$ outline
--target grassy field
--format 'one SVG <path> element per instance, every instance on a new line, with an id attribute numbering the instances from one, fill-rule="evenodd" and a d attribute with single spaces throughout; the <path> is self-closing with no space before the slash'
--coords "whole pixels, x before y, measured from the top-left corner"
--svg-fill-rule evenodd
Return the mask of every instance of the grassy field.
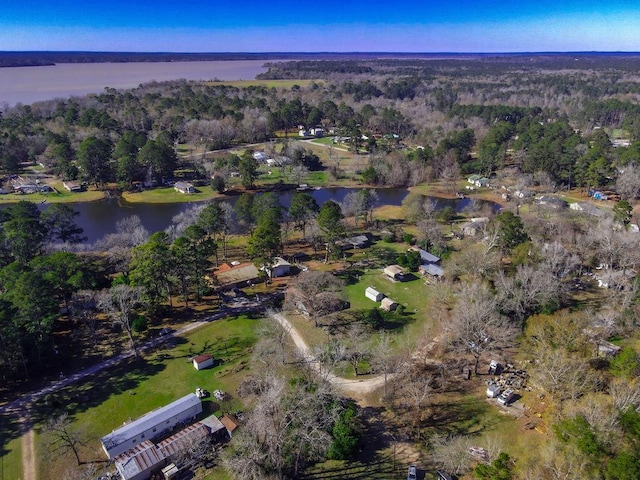
<path id="1" fill-rule="evenodd" d="M 2 451 L 7 452 L 2 456 L 0 458 L 0 480 L 9 480 L 20 479 L 22 476 L 22 457 L 21 438 L 16 438 L 11 440 L 2 446 Z"/>
<path id="2" fill-rule="evenodd" d="M 121 195 L 125 201 L 129 203 L 183 203 L 203 201 L 219 197 L 221 195 L 214 191 L 208 186 L 201 187 L 196 187 L 196 193 L 190 194 L 185 194 L 178 192 L 172 187 L 161 188 L 146 190 L 139 192 L 125 192 Z"/>
<path id="3" fill-rule="evenodd" d="M 177 337 L 172 345 L 138 360 L 124 363 L 107 371 L 103 371 L 82 384 L 71 386 L 41 399 L 35 406 L 32 413 L 36 424 L 36 448 L 39 465 L 39 479 L 59 478 L 72 457 L 48 455 L 47 439 L 42 432 L 42 426 L 47 418 L 67 412 L 73 421 L 73 428 L 80 430 L 88 442 L 80 456 L 85 460 L 104 459 L 104 454 L 100 447 L 99 438 L 128 421 L 192 392 L 199 386 L 208 390 L 220 389 L 231 394 L 231 400 L 219 403 L 206 399 L 203 406 L 206 414 L 233 411 L 243 408 L 235 393 L 236 389 L 248 373 L 251 348 L 256 339 L 255 331 L 261 321 L 242 317 L 212 322 L 182 338 Z M 0 476 L 0 480 L 20 478 L 15 472 L 21 472 L 20 438 L 15 438 L 3 444 L 4 456 L 0 457 L 0 465 L 4 468 L 5 476 Z M 211 369 L 200 371 L 194 369 L 188 358 L 201 353 L 207 353 L 222 361 L 221 365 Z"/>

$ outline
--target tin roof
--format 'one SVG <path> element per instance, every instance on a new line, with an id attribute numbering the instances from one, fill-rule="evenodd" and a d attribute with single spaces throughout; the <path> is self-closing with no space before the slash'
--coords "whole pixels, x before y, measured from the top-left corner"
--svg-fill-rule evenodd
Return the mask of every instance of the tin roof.
<path id="1" fill-rule="evenodd" d="M 153 443 L 147 440 L 133 448 L 115 457 L 114 462 L 117 469 L 125 480 L 134 477 L 142 472 L 152 469 L 162 463 L 166 457 Z"/>
<path id="2" fill-rule="evenodd" d="M 191 393 L 171 403 L 146 414 L 138 419 L 122 427 L 103 437 L 101 441 L 107 450 L 124 443 L 136 437 L 140 434 L 197 405 L 201 406 L 201 402 L 195 394 Z"/>

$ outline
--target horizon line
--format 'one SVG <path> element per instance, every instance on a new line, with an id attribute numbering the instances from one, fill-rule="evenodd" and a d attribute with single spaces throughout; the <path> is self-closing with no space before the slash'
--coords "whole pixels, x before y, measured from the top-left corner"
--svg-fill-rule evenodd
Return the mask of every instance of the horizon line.
<path id="1" fill-rule="evenodd" d="M 177 55 L 577 55 L 610 54 L 640 54 L 640 50 L 577 50 L 507 51 L 488 51 L 484 52 L 462 51 L 199 51 L 195 52 L 175 51 L 162 51 L 106 50 L 0 50 L 0 54 L 40 54 L 47 53 L 58 54 L 67 53 L 118 54 Z"/>

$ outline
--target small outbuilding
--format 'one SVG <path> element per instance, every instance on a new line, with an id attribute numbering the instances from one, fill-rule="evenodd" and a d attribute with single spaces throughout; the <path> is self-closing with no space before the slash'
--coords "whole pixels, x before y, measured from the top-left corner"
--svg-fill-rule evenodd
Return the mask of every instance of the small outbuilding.
<path id="1" fill-rule="evenodd" d="M 391 265 L 384 268 L 383 273 L 386 276 L 394 280 L 402 281 L 404 278 L 404 269 L 398 265 Z"/>
<path id="2" fill-rule="evenodd" d="M 270 266 L 263 266 L 261 269 L 267 273 L 268 273 L 271 278 L 276 278 L 286 276 L 290 274 L 291 267 L 291 263 L 280 257 L 274 257 L 274 264 Z"/>
<path id="3" fill-rule="evenodd" d="M 381 303 L 380 308 L 386 311 L 395 311 L 397 308 L 399 304 L 395 301 L 387 297 L 383 299 L 382 299 Z"/>
<path id="4" fill-rule="evenodd" d="M 193 365 L 196 370 L 201 370 L 212 367 L 214 362 L 213 357 L 204 353 L 203 355 L 199 355 L 193 358 Z"/>
<path id="5" fill-rule="evenodd" d="M 367 287 L 365 291 L 365 297 L 375 302 L 379 302 L 383 300 L 386 296 L 380 292 L 379 292 L 372 287 Z"/>
<path id="6" fill-rule="evenodd" d="M 173 463 L 171 463 L 161 470 L 164 480 L 171 480 L 175 478 L 176 478 L 179 473 L 179 470 L 177 466 Z"/>
<path id="7" fill-rule="evenodd" d="M 232 433 L 240 426 L 238 419 L 234 416 L 230 414 L 226 414 L 220 418 L 221 423 L 224 425 L 227 431 L 230 439 L 232 437 Z"/>

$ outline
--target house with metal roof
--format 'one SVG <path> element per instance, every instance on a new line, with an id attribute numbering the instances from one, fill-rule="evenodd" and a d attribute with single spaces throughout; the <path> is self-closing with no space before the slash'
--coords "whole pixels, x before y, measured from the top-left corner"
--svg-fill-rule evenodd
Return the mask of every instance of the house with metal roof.
<path id="1" fill-rule="evenodd" d="M 167 405 L 148 413 L 142 417 L 115 430 L 101 439 L 102 446 L 109 459 L 113 460 L 116 456 L 129 450 L 172 429 L 179 424 L 189 422 L 202 412 L 202 403 L 195 394 L 191 393 Z"/>
<path id="2" fill-rule="evenodd" d="M 432 264 L 424 264 L 426 265 L 421 265 L 419 268 L 419 273 L 422 275 L 426 275 L 426 274 L 430 275 L 434 277 L 440 277 L 444 276 L 444 270 L 440 267 L 438 265 Z"/>
<path id="3" fill-rule="evenodd" d="M 416 246 L 412 246 L 409 250 L 418 252 L 420 254 L 421 262 L 422 263 L 424 264 L 429 263 L 438 263 L 440 260 L 440 258 Z"/>
<path id="4" fill-rule="evenodd" d="M 198 444 L 208 438 L 209 434 L 208 428 L 202 422 L 196 422 L 173 435 L 158 443 L 157 447 L 164 456 L 174 461 L 177 459 L 181 452 L 185 451 Z"/>
<path id="5" fill-rule="evenodd" d="M 154 471 L 159 471 L 166 463 L 166 457 L 152 442 L 147 440 L 132 448 L 118 455 L 113 459 L 116 469 L 124 480 L 145 480 L 151 477 Z"/>

